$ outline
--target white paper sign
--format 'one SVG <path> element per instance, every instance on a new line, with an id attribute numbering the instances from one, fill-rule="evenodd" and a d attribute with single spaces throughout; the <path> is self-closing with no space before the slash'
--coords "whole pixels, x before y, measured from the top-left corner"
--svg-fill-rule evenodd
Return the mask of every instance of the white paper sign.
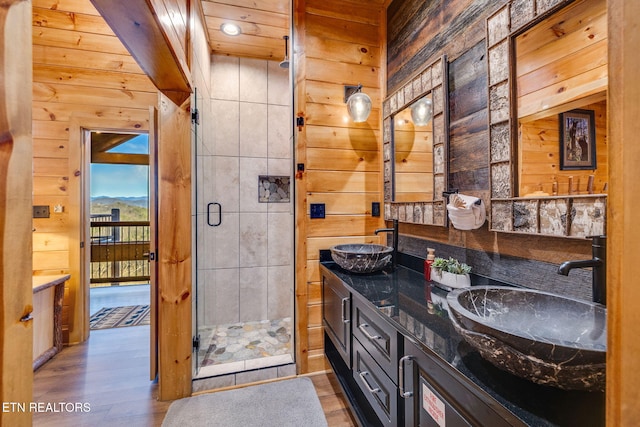
<path id="1" fill-rule="evenodd" d="M 425 384 L 422 384 L 423 409 L 427 412 L 440 427 L 445 427 L 446 423 L 445 416 L 445 405 L 443 401 L 438 398 Z"/>

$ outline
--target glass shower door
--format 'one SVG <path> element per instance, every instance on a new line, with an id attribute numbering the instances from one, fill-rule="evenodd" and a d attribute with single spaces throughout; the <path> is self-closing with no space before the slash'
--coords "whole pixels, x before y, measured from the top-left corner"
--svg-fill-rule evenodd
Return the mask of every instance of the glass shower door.
<path id="1" fill-rule="evenodd" d="M 196 192 L 197 196 L 196 241 L 197 312 L 195 322 L 200 344 L 197 356 L 196 378 L 202 378 L 232 374 L 270 367 L 290 365 L 289 374 L 295 374 L 293 333 L 294 285 L 293 234 L 294 230 L 292 160 L 292 117 L 288 71 L 281 69 L 277 62 L 214 56 L 212 66 L 211 100 L 208 105 L 201 108 L 202 136 L 198 138 Z"/>

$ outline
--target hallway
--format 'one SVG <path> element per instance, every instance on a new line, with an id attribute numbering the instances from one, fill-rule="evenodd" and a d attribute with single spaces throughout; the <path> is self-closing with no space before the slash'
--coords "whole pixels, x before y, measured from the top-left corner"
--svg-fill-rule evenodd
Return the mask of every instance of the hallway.
<path id="1" fill-rule="evenodd" d="M 158 387 L 157 383 L 149 381 L 149 326 L 137 326 L 93 331 L 87 343 L 68 347 L 34 373 L 34 402 L 88 404 L 81 408 L 90 412 L 54 413 L 50 412 L 34 413 L 33 425 L 38 427 L 43 426 L 159 426 L 171 402 L 160 402 L 156 400 Z"/>
<path id="2" fill-rule="evenodd" d="M 160 426 L 171 403 L 157 401 L 158 383 L 149 381 L 149 326 L 135 326 L 91 331 L 89 341 L 78 345 L 69 346 L 34 373 L 34 403 L 58 405 L 57 411 L 34 413 L 33 422 L 34 427 L 107 427 L 118 426 L 135 427 L 142 426 L 147 427 Z M 355 425 L 336 379 L 331 373 L 311 377 L 315 385 L 329 425 L 350 427 Z M 94 313 L 104 307 L 111 307 L 144 304 L 149 304 L 149 285 L 144 285 L 92 288 L 90 296 L 90 313 Z M 82 411 L 66 413 L 60 410 L 61 403 L 71 403 Z"/>

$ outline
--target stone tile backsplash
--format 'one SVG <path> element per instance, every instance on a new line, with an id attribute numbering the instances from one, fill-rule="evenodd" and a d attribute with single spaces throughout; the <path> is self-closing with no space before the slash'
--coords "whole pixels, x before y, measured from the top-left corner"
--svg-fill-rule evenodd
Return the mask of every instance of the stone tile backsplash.
<path id="1" fill-rule="evenodd" d="M 466 248 L 449 245 L 409 236 L 400 235 L 399 242 L 399 251 L 417 257 L 425 259 L 427 248 L 435 248 L 435 256 L 444 258 L 453 257 L 471 266 L 473 273 L 504 282 L 584 300 L 592 300 L 592 276 L 590 270 L 580 269 L 573 269 L 568 277 L 557 273 L 559 264 L 570 259 L 559 259 L 557 264 Z"/>

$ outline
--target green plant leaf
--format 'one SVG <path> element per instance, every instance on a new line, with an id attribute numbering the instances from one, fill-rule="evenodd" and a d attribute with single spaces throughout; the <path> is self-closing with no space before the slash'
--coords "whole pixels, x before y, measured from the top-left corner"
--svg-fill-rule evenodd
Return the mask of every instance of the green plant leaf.
<path id="1" fill-rule="evenodd" d="M 447 259 L 436 257 L 432 265 L 433 268 L 440 271 L 443 271 L 455 274 L 467 274 L 471 272 L 471 267 L 464 263 L 459 262 L 458 260 L 451 257 Z"/>

